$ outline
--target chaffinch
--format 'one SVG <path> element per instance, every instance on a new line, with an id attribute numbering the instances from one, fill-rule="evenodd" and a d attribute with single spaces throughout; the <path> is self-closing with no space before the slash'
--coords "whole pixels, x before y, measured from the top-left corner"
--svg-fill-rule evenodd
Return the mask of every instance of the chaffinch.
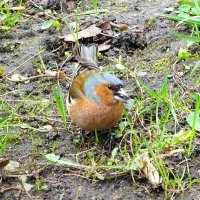
<path id="1" fill-rule="evenodd" d="M 79 51 L 80 56 L 78 60 L 80 60 L 80 64 L 75 73 L 73 77 L 71 85 L 69 89 L 67 100 L 67 106 L 69 115 L 74 123 L 84 130 L 89 131 L 98 130 L 105 130 L 110 128 L 118 123 L 121 119 L 123 114 L 124 104 L 128 97 L 126 93 L 123 89 L 124 85 L 122 81 L 115 76 L 107 72 L 102 72 L 97 65 L 97 54 L 98 46 L 93 44 L 89 47 L 85 46 L 80 46 Z"/>

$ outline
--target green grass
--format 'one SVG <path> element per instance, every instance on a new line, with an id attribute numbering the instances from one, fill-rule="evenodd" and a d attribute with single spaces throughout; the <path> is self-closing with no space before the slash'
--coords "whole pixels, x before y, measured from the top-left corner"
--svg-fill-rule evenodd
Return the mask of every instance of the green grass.
<path id="1" fill-rule="evenodd" d="M 1 103 L 1 113 L 3 117 L 0 120 L 0 131 L 2 132 L 0 138 L 0 154 L 1 154 L 6 150 L 8 143 L 9 142 L 13 139 L 11 138 L 20 138 L 19 136 L 10 134 L 11 131 L 12 133 L 12 127 L 22 126 L 21 125 L 21 124 L 17 122 L 17 123 L 12 122 L 17 119 L 17 118 L 16 114 L 19 109 L 30 96 L 29 94 L 28 96 L 24 98 L 22 102 L 21 102 L 12 109 L 13 110 L 8 109 L 7 105 L 6 104 L 6 100 L 0 99 Z"/>
<path id="2" fill-rule="evenodd" d="M 148 152 L 151 157 L 153 162 L 160 174 L 163 180 L 163 186 L 167 196 L 168 191 L 173 190 L 179 190 L 182 192 L 186 191 L 187 185 L 184 185 L 183 179 L 185 172 L 182 174 L 178 174 L 173 171 L 173 169 L 161 155 L 169 149 L 182 149 L 183 147 L 182 145 L 190 139 L 189 136 L 183 139 L 181 133 L 178 138 L 176 135 L 172 135 L 173 127 L 169 128 L 168 124 L 172 123 L 175 127 L 179 125 L 179 119 L 178 115 L 176 111 L 179 108 L 180 104 L 176 104 L 177 98 L 176 95 L 176 99 L 168 93 L 168 83 L 167 74 L 166 74 L 160 91 L 155 91 L 148 87 L 146 84 L 142 83 L 143 88 L 149 93 L 150 97 L 148 101 L 151 101 L 151 106 L 150 104 L 140 112 L 141 117 L 145 117 L 144 113 L 151 113 L 150 118 L 150 125 L 155 127 L 155 129 L 150 142 L 146 134 L 147 133 L 142 133 L 142 140 Z M 173 178 L 170 178 L 172 174 Z M 153 120 L 155 116 L 155 121 Z M 186 151 L 189 149 L 185 149 Z"/>
<path id="3" fill-rule="evenodd" d="M 187 2 L 184 4 L 180 5 L 179 10 L 180 13 L 178 15 L 162 14 L 161 17 L 167 18 L 178 22 L 177 26 L 181 25 L 179 24 L 184 24 L 190 26 L 191 34 L 192 35 L 188 35 L 181 33 L 179 33 L 174 31 L 170 31 L 173 35 L 179 38 L 190 42 L 199 43 L 200 41 L 199 33 L 200 21 L 199 14 L 200 16 L 200 8 L 198 3 L 197 0 L 194 0 L 194 5 L 187 4 Z"/>
<path id="4" fill-rule="evenodd" d="M 3 154 L 6 150 L 8 145 L 9 145 L 14 142 L 21 142 L 22 139 L 23 141 L 23 136 L 20 135 L 24 132 L 28 132 L 28 136 L 29 134 L 33 144 L 33 149 L 34 147 L 34 142 L 31 134 L 37 132 L 42 133 L 47 131 L 42 127 L 42 125 L 34 127 L 28 123 L 28 119 L 29 119 L 40 116 L 43 112 L 47 112 L 47 111 L 50 107 L 49 108 L 50 103 L 43 102 L 41 96 L 37 97 L 36 96 L 36 100 L 30 100 L 30 99 L 32 95 L 31 92 L 29 95 L 25 96 L 21 99 L 21 97 L 18 101 L 10 99 L 6 94 L 5 98 L 4 95 L 0 97 L 0 117 L 1 115 L 0 122 L 0 154 Z M 19 114 L 19 111 L 22 107 L 26 113 L 25 115 L 23 114 Z M 44 122 L 47 121 L 44 116 Z"/>
<path id="5" fill-rule="evenodd" d="M 179 2 L 179 4 L 180 4 L 178 9 L 180 13 L 177 15 L 166 14 L 162 14 L 161 17 L 167 18 L 178 22 L 176 26 L 178 27 L 180 25 L 184 24 L 188 26 L 188 29 L 189 33 L 187 34 L 180 32 L 174 31 L 170 31 L 171 34 L 187 42 L 189 47 L 190 46 L 196 43 L 200 43 L 200 30 L 199 32 L 200 24 L 200 7 L 199 3 L 200 3 L 198 0 L 184 0 Z M 196 75 L 200 68 L 199 59 L 199 55 L 196 59 L 198 60 L 196 64 L 190 73 L 190 78 L 194 78 L 195 74 Z M 199 85 L 199 81 L 198 76 L 196 81 L 197 85 Z M 188 58 L 185 57 L 184 59 L 190 59 L 190 55 Z"/>
<path id="6" fill-rule="evenodd" d="M 98 0 L 92 0 L 93 2 L 93 6 L 95 11 L 99 10 L 98 9 Z"/>
<path id="7" fill-rule="evenodd" d="M 179 38 L 188 42 L 193 43 L 199 43 L 200 41 L 200 33 L 199 29 L 200 25 L 200 17 L 199 19 L 200 12 L 200 8 L 199 4 L 200 2 L 197 0 L 183 0 L 179 2 L 180 4 L 179 9 L 180 13 L 177 15 L 165 15 L 167 14 L 161 15 L 161 16 L 178 22 L 177 26 L 181 24 L 185 24 L 189 26 L 189 29 L 191 33 L 191 35 L 187 35 L 182 33 L 180 33 L 173 31 L 171 31 L 169 32 L 178 38 Z M 196 64 L 193 68 L 190 73 L 190 78 L 192 79 L 198 72 L 200 68 L 200 64 L 199 57 L 197 57 L 197 61 L 198 60 Z M 187 57 L 184 57 L 184 59 L 190 59 L 191 55 L 190 57 L 189 49 L 187 52 L 186 50 Z M 197 86 L 199 86 L 199 80 L 200 80 L 197 76 L 196 82 L 195 80 Z M 198 102 L 197 105 L 198 107 Z"/>
<path id="8" fill-rule="evenodd" d="M 193 78 L 197 73 L 200 67 L 200 61 L 198 61 L 191 71 L 190 76 L 190 78 Z"/>
<path id="9" fill-rule="evenodd" d="M 193 139 L 194 141 L 196 131 L 195 130 L 197 129 L 195 129 L 197 125 L 197 118 L 199 117 L 200 111 L 199 113 L 200 109 L 200 94 L 196 94 L 195 97 L 195 102 L 196 100 L 195 105 L 195 110 L 193 122 L 192 127 L 192 133 L 190 137 L 189 147 L 187 153 L 189 158 L 189 155 L 190 157 L 192 153 Z"/>
<path id="10" fill-rule="evenodd" d="M 9 5 L 8 0 L 4 0 L 0 2 L 0 31 L 9 32 L 10 32 L 15 25 L 19 22 L 20 22 L 21 15 L 20 11 L 12 11 L 10 6 Z M 22 1 L 19 2 L 21 3 L 17 4 L 20 6 Z"/>
<path id="11" fill-rule="evenodd" d="M 61 116 L 63 120 L 65 127 L 66 125 L 67 115 L 66 110 L 64 97 L 60 86 L 59 84 L 57 87 L 55 85 L 52 89 L 54 96 L 55 99 L 59 110 Z"/>
<path id="12" fill-rule="evenodd" d="M 8 141 L 7 142 L 7 137 L 5 136 L 1 136 L 0 139 L 0 155 L 2 155 L 2 153 L 6 150 Z"/>

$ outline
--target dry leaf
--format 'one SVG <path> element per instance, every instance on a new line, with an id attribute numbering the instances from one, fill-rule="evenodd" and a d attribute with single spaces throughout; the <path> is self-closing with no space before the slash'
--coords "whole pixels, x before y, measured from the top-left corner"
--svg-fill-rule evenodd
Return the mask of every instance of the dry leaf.
<path id="1" fill-rule="evenodd" d="M 25 175 L 23 175 L 19 178 L 21 182 L 21 185 L 18 185 L 19 188 L 23 189 L 27 192 L 29 192 L 34 186 L 34 185 L 27 183 L 27 176 Z"/>
<path id="2" fill-rule="evenodd" d="M 137 75 L 135 76 L 139 77 L 143 77 L 147 75 L 149 73 L 142 71 L 135 74 Z"/>
<path id="3" fill-rule="evenodd" d="M 9 160 L 5 159 L 4 159 L 2 160 L 0 160 L 0 170 L 3 169 L 7 164 L 8 166 Z"/>
<path id="4" fill-rule="evenodd" d="M 67 2 L 66 0 L 66 4 L 68 8 L 66 8 L 70 11 L 73 11 L 74 10 L 76 6 L 75 1 L 72 0 L 68 0 Z"/>
<path id="5" fill-rule="evenodd" d="M 125 24 L 119 24 L 119 29 L 123 31 L 128 30 L 128 26 Z"/>
<path id="6" fill-rule="evenodd" d="M 160 176 L 158 171 L 152 163 L 151 163 L 148 153 L 144 153 L 140 155 L 135 159 L 135 161 L 138 165 L 138 166 L 141 171 L 148 179 L 154 187 L 156 187 L 162 183 L 162 177 Z"/>
<path id="7" fill-rule="evenodd" d="M 53 130 L 53 127 L 50 125 L 47 125 L 40 127 L 40 130 L 44 132 L 49 132 Z"/>
<path id="8" fill-rule="evenodd" d="M 105 36 L 113 38 L 111 37 L 113 37 L 117 35 L 116 33 L 111 30 L 107 30 L 105 34 Z"/>
<path id="9" fill-rule="evenodd" d="M 28 78 L 20 75 L 21 74 L 14 74 L 9 78 L 7 79 L 13 82 L 23 82 L 28 81 Z"/>
<path id="10" fill-rule="evenodd" d="M 78 39 L 87 38 L 96 36 L 101 33 L 102 30 L 99 28 L 95 26 L 97 25 L 92 25 L 87 28 L 77 33 L 71 34 L 66 35 L 64 39 L 64 41 L 69 42 L 75 42 L 76 40 L 76 36 L 78 36 Z"/>
<path id="11" fill-rule="evenodd" d="M 176 150 L 165 151 L 165 153 L 160 155 L 160 157 L 164 158 L 165 157 L 169 157 L 176 156 L 178 154 L 183 153 L 186 151 L 183 149 L 174 149 Z"/>
<path id="12" fill-rule="evenodd" d="M 123 31 L 127 30 L 128 28 L 129 27 L 125 24 L 117 24 L 113 22 L 111 22 L 111 25 L 114 27 L 118 28 Z"/>
<path id="13" fill-rule="evenodd" d="M 5 171 L 12 172 L 14 172 L 18 170 L 20 166 L 20 163 L 16 161 L 10 160 L 8 164 L 4 167 Z"/>
<path id="14" fill-rule="evenodd" d="M 105 43 L 101 44 L 98 46 L 98 50 L 99 52 L 104 51 L 105 51 L 111 48 L 111 45 L 109 44 L 103 44 Z"/>
<path id="15" fill-rule="evenodd" d="M 168 12 L 173 12 L 174 11 L 174 7 L 170 7 L 163 9 Z"/>
<path id="16" fill-rule="evenodd" d="M 97 27 L 103 30 L 107 30 L 111 25 L 111 21 L 109 20 L 107 20 L 101 23 L 102 24 L 97 25 Z"/>
<path id="17" fill-rule="evenodd" d="M 56 77 L 57 75 L 57 71 L 47 70 L 45 70 L 45 74 L 50 75 L 48 76 Z"/>
<path id="18" fill-rule="evenodd" d="M 171 146 L 184 143 L 185 141 L 189 140 L 192 134 L 192 131 L 190 130 L 184 131 L 186 130 L 181 129 L 183 130 L 181 130 L 177 133 L 173 135 L 172 140 L 170 143 Z"/>
<path id="19" fill-rule="evenodd" d="M 42 99 L 41 102 L 45 104 L 51 103 L 50 102 L 50 100 L 48 99 Z"/>
<path id="20" fill-rule="evenodd" d="M 58 77 L 61 78 L 66 78 L 67 77 L 64 71 L 58 71 Z"/>
<path id="21" fill-rule="evenodd" d="M 30 191 L 34 186 L 34 185 L 27 183 L 23 183 L 23 186 L 26 192 Z"/>

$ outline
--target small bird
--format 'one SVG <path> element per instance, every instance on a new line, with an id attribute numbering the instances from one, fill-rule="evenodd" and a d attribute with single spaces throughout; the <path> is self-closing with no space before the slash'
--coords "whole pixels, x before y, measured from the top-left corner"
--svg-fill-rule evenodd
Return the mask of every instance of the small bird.
<path id="1" fill-rule="evenodd" d="M 126 93 L 123 89 L 124 85 L 123 82 L 114 75 L 110 73 L 101 71 L 97 64 L 97 56 L 98 46 L 93 43 L 90 47 L 82 45 L 79 48 L 79 55 L 77 58 L 79 62 L 79 66 L 75 72 L 72 81 L 71 85 L 69 89 L 67 100 L 67 106 L 69 115 L 72 121 L 82 129 L 86 131 L 99 131 L 108 129 L 112 127 L 118 123 L 121 119 L 123 115 L 124 103 L 128 99 L 128 95 Z"/>

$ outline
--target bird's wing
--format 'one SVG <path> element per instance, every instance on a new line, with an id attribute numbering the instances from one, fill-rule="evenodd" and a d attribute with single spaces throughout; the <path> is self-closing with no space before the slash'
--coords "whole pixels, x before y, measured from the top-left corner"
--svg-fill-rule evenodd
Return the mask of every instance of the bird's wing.
<path id="1" fill-rule="evenodd" d="M 99 68 L 97 64 L 97 59 L 98 45 L 96 44 L 92 44 L 89 46 L 80 45 L 79 49 L 78 50 L 78 55 L 76 55 L 76 57 L 79 63 L 79 67 L 77 68 L 73 74 L 72 82 L 69 89 L 67 100 L 70 103 L 73 98 L 79 98 L 83 96 L 84 95 L 84 91 L 83 89 L 85 80 L 91 75 L 99 71 Z"/>
<path id="2" fill-rule="evenodd" d="M 85 82 L 88 78 L 89 77 L 93 75 L 94 74 L 99 72 L 99 70 L 94 70 L 95 69 L 91 70 L 86 70 L 80 74 L 76 77 L 74 79 L 71 85 L 70 90 L 69 92 L 72 99 L 75 98 L 79 98 L 85 95 L 84 90 L 84 86 Z"/>

